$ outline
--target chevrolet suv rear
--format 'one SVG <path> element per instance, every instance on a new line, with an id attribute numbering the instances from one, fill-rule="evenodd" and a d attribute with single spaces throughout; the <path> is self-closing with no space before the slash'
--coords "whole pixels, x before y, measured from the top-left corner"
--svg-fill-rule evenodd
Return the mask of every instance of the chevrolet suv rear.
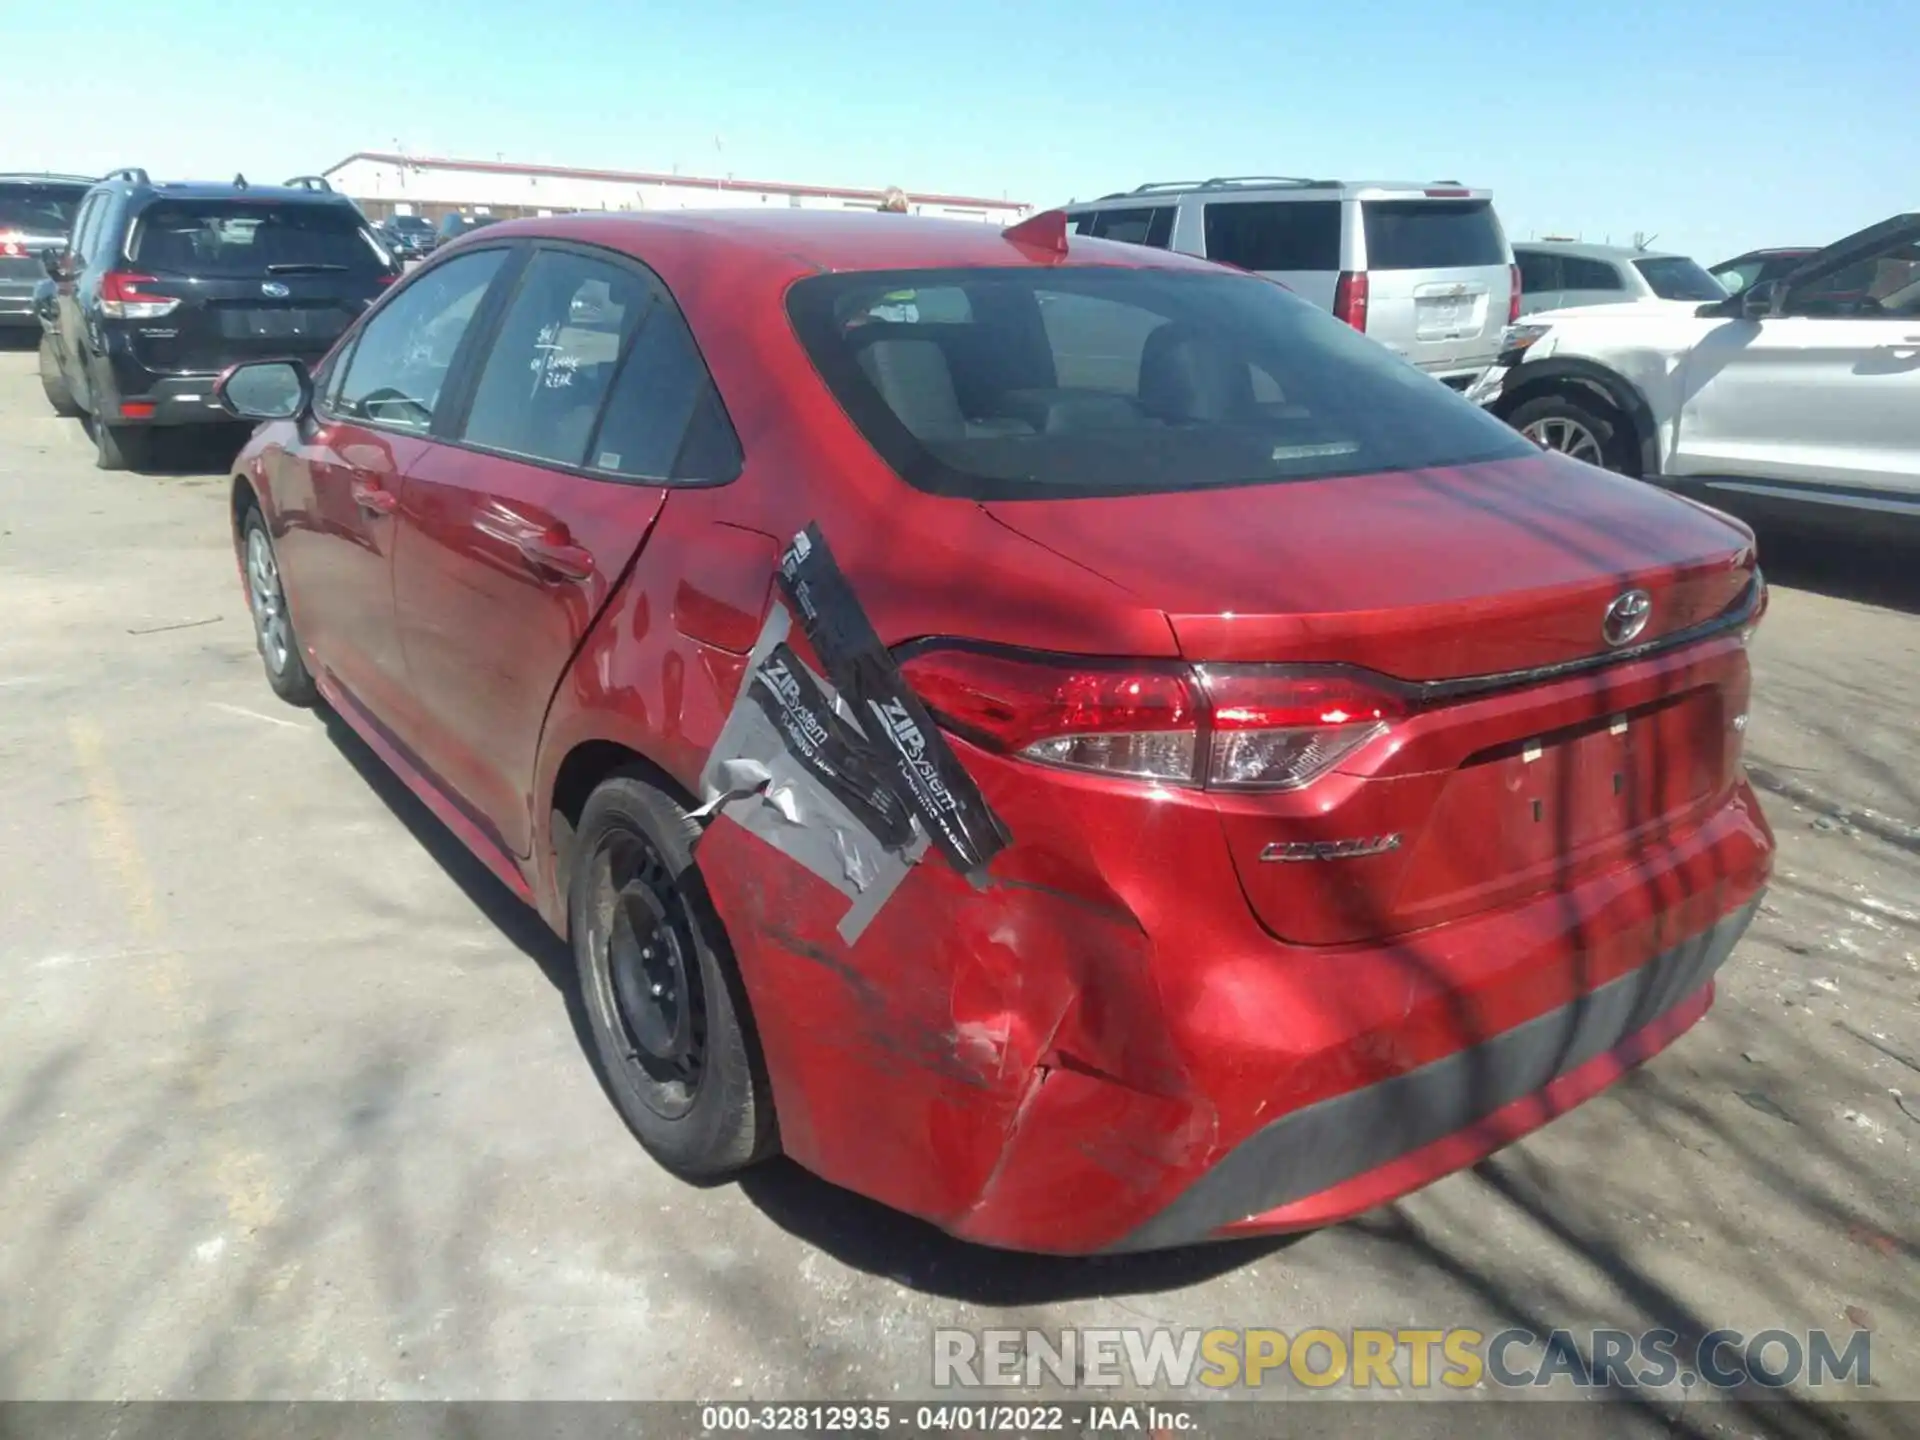
<path id="1" fill-rule="evenodd" d="M 1265 275 L 1332 313 L 1455 389 L 1464 390 L 1498 354 L 1503 327 L 1517 320 L 1521 286 L 1513 255 L 1493 208 L 1491 192 L 1447 181 L 1431 183 L 1365 182 L 1272 177 L 1230 177 L 1196 183 L 1148 184 L 1086 204 L 1065 206 L 1075 233 L 1190 253 Z"/>
<path id="2" fill-rule="evenodd" d="M 41 373 L 48 400 L 60 413 L 87 415 L 102 469 L 139 464 L 152 428 L 230 420 L 212 397 L 213 380 L 238 361 L 270 357 L 316 362 L 401 270 L 353 203 L 313 176 L 279 186 L 153 182 L 142 169 L 117 171 L 87 192 L 64 248 L 47 260 L 55 294 L 43 312 Z"/>

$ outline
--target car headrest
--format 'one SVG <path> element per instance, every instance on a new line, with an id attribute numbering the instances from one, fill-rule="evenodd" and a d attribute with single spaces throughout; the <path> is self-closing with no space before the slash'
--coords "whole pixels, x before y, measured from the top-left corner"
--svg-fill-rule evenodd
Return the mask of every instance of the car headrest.
<path id="1" fill-rule="evenodd" d="M 1153 417 L 1170 422 L 1216 421 L 1244 415 L 1253 410 L 1254 398 L 1249 365 L 1194 329 L 1169 323 L 1150 333 L 1143 347 L 1138 392 L 1142 408 Z"/>
<path id="2" fill-rule="evenodd" d="M 966 426 L 947 359 L 941 347 L 932 340 L 911 338 L 877 338 L 858 349 L 857 360 L 871 383 L 909 432 L 921 440 L 958 439 L 966 435 Z"/>

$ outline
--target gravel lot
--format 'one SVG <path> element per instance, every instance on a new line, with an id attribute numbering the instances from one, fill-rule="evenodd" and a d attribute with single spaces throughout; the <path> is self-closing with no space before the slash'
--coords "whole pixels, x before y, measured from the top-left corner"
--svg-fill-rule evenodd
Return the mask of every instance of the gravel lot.
<path id="1" fill-rule="evenodd" d="M 462 852 L 340 723 L 278 706 L 261 679 L 227 537 L 225 464 L 238 438 L 171 447 L 167 474 L 101 474 L 77 425 L 50 416 L 29 350 L 0 355 L 0 1095 L 0 1397 L 907 1398 L 932 1394 L 929 1331 L 936 1326 L 1457 1326 L 1873 1329 L 1876 1395 L 1920 1400 L 1920 719 L 1920 569 L 1909 552 L 1767 535 L 1775 603 L 1758 648 L 1751 758 L 1782 846 L 1776 884 L 1705 1022 L 1625 1084 L 1484 1165 L 1359 1222 L 1298 1239 L 1086 1263 L 1028 1259 L 969 1249 L 776 1162 L 739 1185 L 697 1189 L 668 1178 L 630 1141 L 585 1061 L 564 948 Z M 1820 1425 L 1791 1397 L 1748 1428 Z"/>

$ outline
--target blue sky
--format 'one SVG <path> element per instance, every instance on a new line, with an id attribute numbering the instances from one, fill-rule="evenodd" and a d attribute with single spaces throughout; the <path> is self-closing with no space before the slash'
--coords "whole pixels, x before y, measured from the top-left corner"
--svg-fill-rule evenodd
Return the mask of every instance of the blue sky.
<path id="1" fill-rule="evenodd" d="M 978 0 L 937 6 L 829 0 L 794 8 L 753 0 L 660 6 L 604 0 L 392 0 L 246 10 L 214 0 L 92 0 L 80 7 L 0 0 L 0 29 L 45 63 L 7 65 L 8 166 L 90 171 L 133 162 L 167 175 L 281 174 L 319 169 L 361 148 L 508 159 L 1012 196 L 1045 204 L 1161 179 L 1243 172 L 1458 179 L 1492 187 L 1511 236 L 1558 232 L 1625 241 L 1638 229 L 1711 263 L 1752 245 L 1822 242 L 1920 201 L 1909 145 L 1920 132 L 1920 5 L 1766 0 L 1643 6 L 1624 0 L 1451 3 L 1392 0 L 1306 5 Z"/>

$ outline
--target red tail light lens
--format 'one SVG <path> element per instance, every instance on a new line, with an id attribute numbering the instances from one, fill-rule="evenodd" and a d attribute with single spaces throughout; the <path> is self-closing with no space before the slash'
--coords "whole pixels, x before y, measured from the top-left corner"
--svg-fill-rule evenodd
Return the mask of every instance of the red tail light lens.
<path id="1" fill-rule="evenodd" d="M 1310 783 L 1381 732 L 1405 707 L 1387 686 L 1350 672 L 1263 666 L 1183 666 L 1145 662 L 1082 662 L 953 649 L 928 649 L 906 659 L 902 672 L 945 727 L 988 748 L 1057 767 L 1206 788 L 1293 789 Z"/>
<path id="2" fill-rule="evenodd" d="M 101 276 L 100 311 L 107 318 L 130 319 L 159 318 L 171 313 L 181 304 L 180 298 L 151 292 L 144 288 L 161 283 L 155 277 L 135 273 L 114 271 Z"/>
<path id="3" fill-rule="evenodd" d="M 1507 323 L 1512 326 L 1520 319 L 1523 291 L 1522 273 L 1519 266 L 1515 264 L 1510 267 L 1510 297 Z"/>
<path id="4" fill-rule="evenodd" d="M 1333 305 L 1334 316 L 1362 333 L 1367 329 L 1369 297 L 1369 282 L 1366 272 L 1343 272 L 1338 275 Z"/>
<path id="5" fill-rule="evenodd" d="M 17 232 L 0 232 L 0 255 L 9 258 L 17 258 L 25 256 L 26 252 L 23 235 Z"/>
<path id="6" fill-rule="evenodd" d="M 1313 781 L 1381 732 L 1389 721 L 1406 713 L 1403 703 L 1391 691 L 1345 671 L 1295 671 L 1269 666 L 1201 666 L 1197 673 L 1209 701 L 1211 728 L 1207 782 L 1210 788 L 1295 789 Z"/>
<path id="7" fill-rule="evenodd" d="M 1194 780 L 1198 730 L 1198 705 L 1186 673 L 1175 668 L 1058 664 L 962 650 L 935 650 L 911 656 L 902 671 L 926 704 L 949 728 L 994 748 L 1063 767 L 1189 784 Z"/>

